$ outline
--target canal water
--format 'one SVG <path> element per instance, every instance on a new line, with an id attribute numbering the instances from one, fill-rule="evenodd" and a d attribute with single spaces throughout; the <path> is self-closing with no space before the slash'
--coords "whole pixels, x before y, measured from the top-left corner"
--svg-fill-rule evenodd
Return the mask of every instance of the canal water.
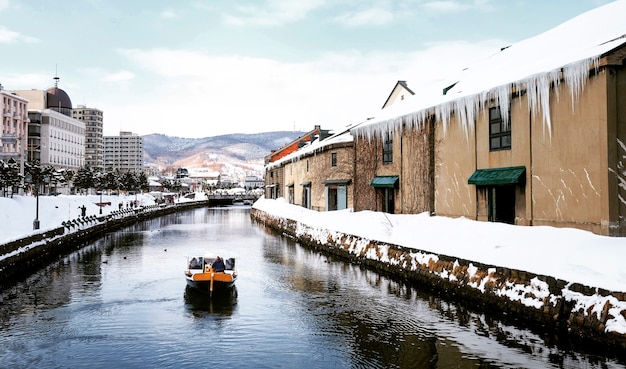
<path id="1" fill-rule="evenodd" d="M 626 368 L 622 352 L 595 354 L 575 350 L 549 335 L 498 321 L 479 311 L 472 311 L 434 295 L 354 265 L 322 255 L 253 222 L 246 206 L 192 210 L 144 222 L 106 237 L 48 266 L 28 279 L 0 292 L 0 367 L 7 368 L 431 368 Z M 189 254 L 217 249 L 223 256 L 236 255 L 239 277 L 235 290 L 211 299 L 186 288 L 183 273 Z"/>

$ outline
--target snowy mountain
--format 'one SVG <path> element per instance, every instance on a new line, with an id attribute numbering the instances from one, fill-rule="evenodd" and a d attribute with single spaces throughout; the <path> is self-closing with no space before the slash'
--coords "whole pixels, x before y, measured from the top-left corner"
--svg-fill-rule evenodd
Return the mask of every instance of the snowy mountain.
<path id="1" fill-rule="evenodd" d="M 162 171 L 170 172 L 182 167 L 192 171 L 215 171 L 237 177 L 248 175 L 261 175 L 263 171 L 264 157 L 273 151 L 280 148 L 304 134 L 304 132 L 294 131 L 279 131 L 251 134 L 231 134 L 201 138 L 189 138 L 173 137 L 160 134 L 143 135 L 144 157 L 145 166 L 155 166 Z"/>

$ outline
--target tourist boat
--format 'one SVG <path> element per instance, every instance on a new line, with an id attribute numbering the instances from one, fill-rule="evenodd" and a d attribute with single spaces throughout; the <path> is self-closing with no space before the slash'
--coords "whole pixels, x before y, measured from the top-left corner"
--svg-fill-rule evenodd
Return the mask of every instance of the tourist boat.
<path id="1" fill-rule="evenodd" d="M 224 259 L 215 254 L 208 254 L 203 256 L 194 256 L 188 259 L 187 268 L 184 273 L 187 285 L 200 291 L 208 293 L 212 295 L 214 291 L 224 290 L 233 287 L 237 278 L 237 273 L 235 269 L 235 258 L 231 257 Z"/>

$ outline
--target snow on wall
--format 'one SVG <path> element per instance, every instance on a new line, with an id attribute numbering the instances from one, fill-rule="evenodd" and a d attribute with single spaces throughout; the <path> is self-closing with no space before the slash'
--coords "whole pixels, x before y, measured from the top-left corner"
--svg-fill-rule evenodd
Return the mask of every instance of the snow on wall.
<path id="1" fill-rule="evenodd" d="M 370 260 L 420 274 L 425 272 L 434 277 L 456 284 L 460 287 L 475 289 L 484 295 L 490 294 L 535 309 L 540 312 L 559 315 L 559 306 L 564 301 L 570 301 L 574 304 L 568 323 L 587 328 L 591 326 L 605 333 L 612 333 L 626 336 L 626 301 L 621 293 L 604 295 L 598 293 L 588 294 L 577 292 L 572 283 L 567 284 L 557 292 L 551 292 L 549 283 L 535 276 L 528 280 L 514 276 L 528 274 L 523 271 L 514 271 L 508 276 L 498 273 L 495 267 L 478 266 L 471 262 L 463 261 L 469 265 L 465 266 L 457 259 L 453 262 L 442 260 L 442 256 L 414 249 L 409 249 L 356 236 L 305 223 L 263 210 L 253 209 L 251 216 L 266 223 L 270 222 L 289 235 L 291 231 L 299 241 L 305 240 L 330 249 L 341 249 L 357 258 Z"/>

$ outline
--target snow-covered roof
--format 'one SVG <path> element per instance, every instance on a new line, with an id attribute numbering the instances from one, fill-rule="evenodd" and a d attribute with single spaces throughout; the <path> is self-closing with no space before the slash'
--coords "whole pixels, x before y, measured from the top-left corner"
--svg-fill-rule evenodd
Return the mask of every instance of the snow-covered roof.
<path id="1" fill-rule="evenodd" d="M 220 176 L 220 172 L 218 171 L 211 171 L 203 170 L 200 168 L 197 169 L 195 169 L 197 168 L 191 169 L 189 176 L 195 178 L 216 178 Z"/>
<path id="2" fill-rule="evenodd" d="M 326 138 L 322 140 L 317 138 L 306 145 L 276 161 L 270 163 L 266 165 L 266 169 L 278 167 L 289 161 L 294 161 L 306 155 L 322 150 L 326 147 L 335 144 L 347 142 L 352 142 L 354 139 L 350 131 L 354 127 L 358 125 L 350 125 Z"/>
<path id="3" fill-rule="evenodd" d="M 352 133 L 360 137 L 378 136 L 391 130 L 401 130 L 403 120 L 409 128 L 425 123 L 427 118 L 434 113 L 438 121 L 447 125 L 453 112 L 458 116 L 461 124 L 466 128 L 472 125 L 479 110 L 492 99 L 503 109 L 502 116 L 507 117 L 511 88 L 527 90 L 528 98 L 528 110 L 534 112 L 542 111 L 544 123 L 551 129 L 549 98 L 551 84 L 560 84 L 562 78 L 569 87 L 571 97 L 574 101 L 583 89 L 590 71 L 597 66 L 602 55 L 626 43 L 626 0 L 618 0 L 580 15 L 548 31 L 503 49 L 486 60 L 462 72 L 459 79 L 449 83 L 455 85 L 443 96 L 443 87 L 430 96 L 412 96 L 380 111 L 378 116 L 366 123 L 352 129 Z"/>

